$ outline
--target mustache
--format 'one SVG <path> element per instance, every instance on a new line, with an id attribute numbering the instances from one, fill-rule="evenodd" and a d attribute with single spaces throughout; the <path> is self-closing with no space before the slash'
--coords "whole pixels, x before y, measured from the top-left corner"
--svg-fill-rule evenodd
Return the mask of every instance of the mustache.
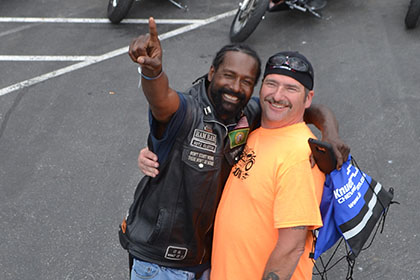
<path id="1" fill-rule="evenodd" d="M 274 100 L 274 98 L 270 97 L 266 97 L 264 100 L 264 101 L 274 104 L 287 107 L 292 108 L 293 106 L 289 101 L 285 100 Z"/>

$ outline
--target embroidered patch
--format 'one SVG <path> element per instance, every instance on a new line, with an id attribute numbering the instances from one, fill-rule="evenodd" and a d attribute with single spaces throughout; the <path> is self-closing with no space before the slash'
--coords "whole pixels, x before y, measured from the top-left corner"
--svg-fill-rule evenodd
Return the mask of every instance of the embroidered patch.
<path id="1" fill-rule="evenodd" d="M 228 134 L 230 142 L 230 148 L 232 148 L 245 144 L 250 130 L 249 128 L 245 128 L 241 129 L 237 129 L 232 131 Z"/>
<path id="2" fill-rule="evenodd" d="M 187 248 L 178 247 L 174 246 L 168 246 L 166 251 L 165 256 L 166 259 L 175 260 L 182 260 L 186 257 L 188 250 Z"/>
<path id="3" fill-rule="evenodd" d="M 199 165 L 199 167 L 204 167 L 204 165 L 213 166 L 214 166 L 214 156 L 209 155 L 202 153 L 201 153 L 194 151 L 189 151 L 187 159 L 192 162 L 200 164 Z"/>
<path id="4" fill-rule="evenodd" d="M 191 141 L 190 145 L 197 148 L 215 153 L 216 152 L 217 144 L 217 135 L 213 133 L 205 131 L 206 130 L 195 129 Z"/>

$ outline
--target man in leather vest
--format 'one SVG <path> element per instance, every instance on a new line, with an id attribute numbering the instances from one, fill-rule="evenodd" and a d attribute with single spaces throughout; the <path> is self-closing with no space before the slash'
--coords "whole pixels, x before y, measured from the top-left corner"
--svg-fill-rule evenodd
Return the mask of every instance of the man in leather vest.
<path id="1" fill-rule="evenodd" d="M 120 230 L 120 240 L 123 247 L 128 250 L 130 258 L 134 260 L 131 272 L 131 279 L 192 279 L 208 279 L 214 218 L 223 188 L 231 168 L 238 159 L 250 131 L 258 127 L 260 123 L 260 108 L 258 99 L 250 97 L 259 78 L 261 62 L 256 52 L 244 45 L 227 45 L 218 52 L 207 75 L 185 93 L 177 92 L 169 87 L 168 79 L 162 68 L 162 52 L 155 22 L 149 18 L 149 34 L 140 36 L 131 43 L 129 52 L 130 58 L 141 66 L 141 82 L 143 91 L 149 103 L 151 131 L 149 137 L 149 146 L 157 155 L 160 164 L 158 177 L 145 176 L 137 187 L 129 213 Z M 331 111 L 323 106 L 312 106 L 305 116 L 305 120 L 309 120 L 322 130 L 324 138 L 331 139 L 340 157 L 345 156 L 349 151 L 348 147 L 339 139 L 336 120 Z"/>

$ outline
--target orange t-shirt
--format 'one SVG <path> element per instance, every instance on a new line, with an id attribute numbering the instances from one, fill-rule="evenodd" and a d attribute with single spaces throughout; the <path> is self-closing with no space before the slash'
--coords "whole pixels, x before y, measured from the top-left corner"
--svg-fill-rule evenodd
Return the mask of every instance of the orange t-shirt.
<path id="1" fill-rule="evenodd" d="M 266 263 L 277 241 L 278 233 L 278 228 L 286 228 L 300 226 L 308 226 L 310 230 L 323 226 L 319 208 L 325 176 L 317 167 L 311 168 L 309 158 L 311 152 L 307 141 L 309 137 L 316 138 L 304 122 L 286 127 L 277 129 L 268 129 L 260 128 L 251 133 L 241 159 L 232 169 L 220 202 L 216 216 L 212 258 L 211 280 L 217 280 L 248 279 L 253 280 L 262 278 Z M 312 233 L 308 231 L 304 252 L 293 275 L 292 279 L 306 280 L 312 278 L 313 263 L 309 256 L 312 246 Z"/>

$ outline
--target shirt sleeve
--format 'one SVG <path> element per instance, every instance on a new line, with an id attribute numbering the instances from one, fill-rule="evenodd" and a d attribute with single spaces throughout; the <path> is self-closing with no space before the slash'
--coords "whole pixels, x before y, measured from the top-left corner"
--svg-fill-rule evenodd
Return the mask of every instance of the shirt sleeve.
<path id="1" fill-rule="evenodd" d="M 316 187 L 322 187 L 316 185 L 312 172 L 309 160 L 303 160 L 291 166 L 282 174 L 277 179 L 274 192 L 275 193 L 274 208 L 274 228 L 284 228 L 300 226 L 307 226 L 311 230 L 322 226 L 322 222 L 317 194 Z"/>
<path id="2" fill-rule="evenodd" d="M 153 146 L 153 151 L 157 154 L 159 163 L 163 163 L 166 159 L 175 142 L 176 137 L 178 132 L 183 124 L 187 109 L 187 104 L 186 99 L 183 94 L 178 93 L 180 100 L 180 104 L 178 109 L 172 117 L 165 130 L 163 135 L 159 140 L 156 136 L 156 131 L 158 123 L 154 118 L 150 110 L 149 111 L 149 121 L 151 138 Z"/>

